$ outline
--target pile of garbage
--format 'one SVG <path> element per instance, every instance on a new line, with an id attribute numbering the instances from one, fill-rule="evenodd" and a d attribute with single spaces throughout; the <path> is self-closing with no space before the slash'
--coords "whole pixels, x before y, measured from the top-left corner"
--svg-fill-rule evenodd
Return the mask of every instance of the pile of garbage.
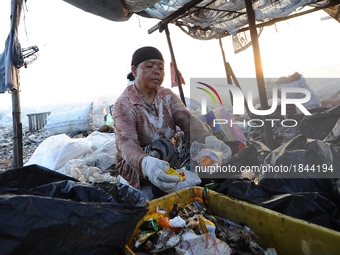
<path id="1" fill-rule="evenodd" d="M 136 254 L 219 254 L 248 254 L 271 255 L 277 254 L 274 248 L 263 249 L 256 241 L 259 238 L 250 228 L 243 224 L 237 224 L 228 219 L 223 218 L 213 215 L 211 211 L 203 204 L 200 201 L 196 200 L 182 207 L 178 204 L 174 204 L 170 212 L 158 205 L 156 207 L 156 216 L 148 218 L 139 227 L 139 231 L 133 240 Z"/>
<path id="2" fill-rule="evenodd" d="M 78 138 L 79 139 L 72 138 L 65 134 L 60 134 L 51 136 L 45 139 L 34 152 L 30 159 L 25 164 L 25 166 L 36 164 L 66 175 L 74 178 L 82 182 L 91 183 L 107 181 L 110 182 L 119 182 L 119 179 L 114 172 L 114 167 L 115 162 L 114 155 L 116 149 L 115 142 L 115 137 L 114 133 L 103 133 L 95 131 L 86 137 Z"/>

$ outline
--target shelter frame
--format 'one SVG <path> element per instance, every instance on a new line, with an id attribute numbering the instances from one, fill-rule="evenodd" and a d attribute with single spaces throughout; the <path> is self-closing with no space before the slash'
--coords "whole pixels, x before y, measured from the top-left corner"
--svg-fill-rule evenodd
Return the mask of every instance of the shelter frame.
<path id="1" fill-rule="evenodd" d="M 257 28 L 274 24 L 277 22 L 304 15 L 317 11 L 333 7 L 340 4 L 340 0 L 330 0 L 328 5 L 322 7 L 315 7 L 312 9 L 293 15 L 287 16 L 283 18 L 277 18 L 267 22 L 256 24 L 255 17 L 255 13 L 252 5 L 254 1 L 250 0 L 244 0 L 245 4 L 248 21 L 248 27 L 240 28 L 238 32 L 249 30 L 251 38 L 251 43 L 253 50 L 254 61 L 258 88 L 260 100 L 261 109 L 265 110 L 269 108 L 265 86 L 259 43 L 258 38 Z M 176 63 L 175 56 L 172 47 L 169 35 L 168 24 L 174 22 L 177 26 L 181 27 L 181 23 L 176 20 L 179 16 L 190 11 L 190 8 L 194 7 L 203 0 L 194 0 L 185 4 L 179 9 L 162 20 L 148 30 L 149 35 L 158 29 L 160 33 L 165 29 L 169 45 L 171 56 L 173 63 Z M 265 143 L 270 149 L 274 149 L 278 146 L 274 139 L 270 122 L 264 122 L 264 137 Z M 185 102 L 183 92 L 179 78 L 179 72 L 176 64 L 174 66 L 176 78 L 179 88 L 180 96 L 185 105 Z M 226 71 L 227 78 L 229 79 L 228 73 L 230 69 L 226 64 L 223 48 L 221 47 Z M 230 35 L 227 31 L 223 37 Z M 337 14 L 333 14 L 334 17 L 335 19 Z M 184 32 L 186 31 L 181 28 Z"/>

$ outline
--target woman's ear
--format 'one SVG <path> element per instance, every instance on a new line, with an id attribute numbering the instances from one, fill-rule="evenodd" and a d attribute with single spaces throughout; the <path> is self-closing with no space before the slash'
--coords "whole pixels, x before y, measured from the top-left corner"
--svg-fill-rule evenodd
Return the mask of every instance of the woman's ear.
<path id="1" fill-rule="evenodd" d="M 137 67 L 133 65 L 131 67 L 131 72 L 135 78 L 137 75 Z"/>

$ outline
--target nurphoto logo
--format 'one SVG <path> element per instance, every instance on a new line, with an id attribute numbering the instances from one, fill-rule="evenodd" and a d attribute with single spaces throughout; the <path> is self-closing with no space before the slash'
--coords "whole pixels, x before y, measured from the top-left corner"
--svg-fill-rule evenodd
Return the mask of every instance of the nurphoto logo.
<path id="1" fill-rule="evenodd" d="M 308 102 L 311 98 L 311 94 L 308 89 L 296 87 L 281 87 L 280 90 L 274 86 L 266 91 L 271 95 L 271 105 L 269 109 L 258 109 L 254 107 L 253 100 L 259 96 L 254 96 L 254 87 L 257 84 L 253 84 L 252 88 L 243 91 L 238 87 L 233 85 L 229 85 L 226 80 L 224 82 L 219 79 L 210 79 L 209 82 L 203 82 L 197 79 L 197 81 L 191 82 L 192 87 L 191 88 L 192 98 L 201 103 L 201 114 L 203 115 L 207 114 L 207 102 L 209 99 L 214 107 L 218 107 L 222 106 L 224 102 L 228 101 L 231 96 L 232 98 L 232 115 L 242 115 L 246 114 L 245 109 L 246 104 L 250 113 L 259 116 L 269 116 L 272 114 L 280 107 L 280 114 L 283 116 L 287 114 L 287 105 L 295 105 L 296 109 L 300 110 L 303 115 L 312 115 L 303 104 Z M 279 121 L 279 119 L 248 119 L 247 124 L 252 127 L 263 127 L 264 121 L 268 121 L 272 123 L 272 127 L 274 126 L 274 122 Z M 227 124 L 231 125 L 240 124 L 246 125 L 246 121 L 234 123 L 230 120 L 224 119 L 214 119 L 213 125 Z M 293 119 L 286 119 L 281 120 L 281 125 L 287 127 L 293 127 L 297 125 L 297 121 Z M 291 94 L 298 95 L 298 97 L 291 98 Z"/>

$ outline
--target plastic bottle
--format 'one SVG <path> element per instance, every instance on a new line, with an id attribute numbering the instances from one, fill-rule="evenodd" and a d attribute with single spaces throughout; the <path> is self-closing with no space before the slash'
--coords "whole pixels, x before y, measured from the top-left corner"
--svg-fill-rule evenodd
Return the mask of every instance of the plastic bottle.
<path id="1" fill-rule="evenodd" d="M 114 121 L 110 113 L 108 113 L 107 116 L 106 121 L 106 125 L 108 125 L 112 126 L 114 123 Z"/>
<path id="2" fill-rule="evenodd" d="M 218 152 L 212 149 L 206 147 L 206 145 L 195 141 L 196 142 L 193 142 L 191 147 L 190 150 L 190 155 L 192 159 L 197 161 L 200 165 L 208 166 L 212 166 L 214 165 L 216 166 L 221 164 L 222 160 L 221 158 L 222 152 Z M 203 163 L 203 159 L 207 159 L 208 163 L 202 164 Z"/>

